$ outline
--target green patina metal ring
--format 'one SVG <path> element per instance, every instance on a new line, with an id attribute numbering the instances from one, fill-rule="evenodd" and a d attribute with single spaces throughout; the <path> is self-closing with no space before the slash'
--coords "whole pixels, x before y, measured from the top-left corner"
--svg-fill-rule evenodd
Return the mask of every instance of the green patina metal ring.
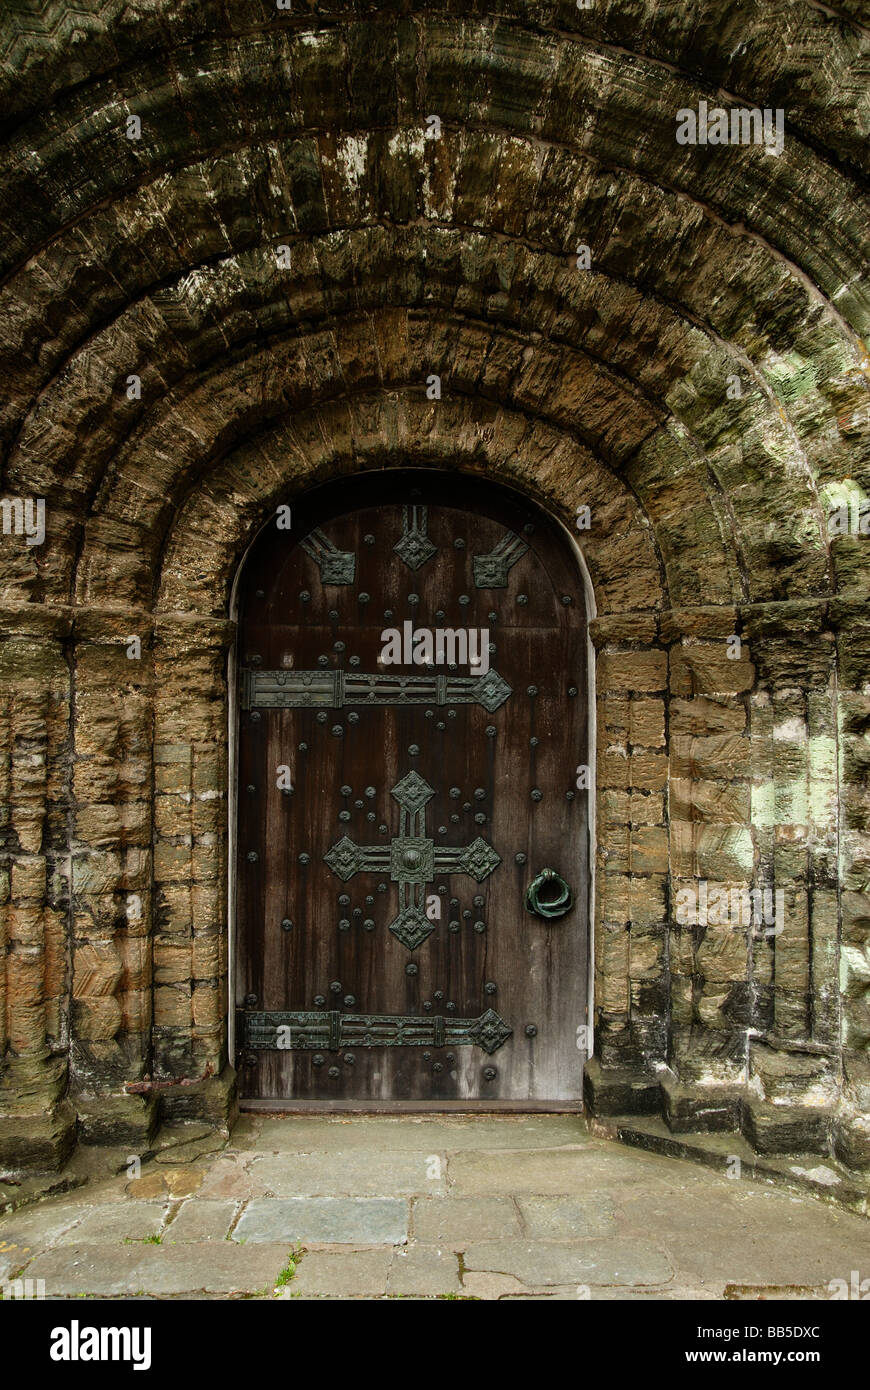
<path id="1" fill-rule="evenodd" d="M 525 895 L 525 905 L 529 911 L 545 919 L 553 919 L 565 915 L 573 907 L 573 896 L 570 887 L 560 875 L 550 868 L 544 868 L 530 884 Z"/>

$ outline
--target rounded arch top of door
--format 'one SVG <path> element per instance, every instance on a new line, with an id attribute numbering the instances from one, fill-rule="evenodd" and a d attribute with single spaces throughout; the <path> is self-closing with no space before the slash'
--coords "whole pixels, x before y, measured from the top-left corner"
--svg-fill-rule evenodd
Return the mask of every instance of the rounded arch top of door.
<path id="1" fill-rule="evenodd" d="M 239 583 L 235 953 L 236 1058 L 243 1100 L 282 1103 L 534 1106 L 580 1102 L 584 1056 L 590 897 L 588 779 L 576 775 L 589 761 L 587 613 L 579 561 L 561 528 L 518 494 L 478 479 L 431 471 L 388 470 L 317 488 L 279 511 L 250 548 Z M 563 912 L 543 914 L 528 907 L 528 886 L 547 870 L 564 882 Z"/>

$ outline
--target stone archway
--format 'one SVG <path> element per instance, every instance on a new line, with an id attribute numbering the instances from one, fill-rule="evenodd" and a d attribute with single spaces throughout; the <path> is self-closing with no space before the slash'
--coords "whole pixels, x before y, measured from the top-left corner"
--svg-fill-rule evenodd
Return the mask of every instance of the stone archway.
<path id="1" fill-rule="evenodd" d="M 866 1167 L 870 1029 L 866 913 L 866 563 L 860 526 L 831 534 L 830 504 L 866 497 L 867 306 L 861 280 L 867 173 L 860 124 L 839 93 L 858 79 L 866 34 L 852 9 L 742 13 L 739 39 L 727 4 L 697 33 L 676 5 L 458 17 L 426 5 L 413 15 L 259 18 L 233 2 L 179 22 L 150 11 L 132 33 L 107 5 L 85 22 L 77 55 L 40 39 L 71 22 L 64 0 L 54 0 L 26 34 L 5 20 L 4 251 L 0 305 L 5 395 L 0 412 L 5 494 L 46 499 L 46 545 L 3 535 L 3 765 L 9 810 L 0 995 L 0 1126 L 5 1152 L 57 1163 L 74 1134 L 142 1137 L 162 1111 L 229 1117 L 234 1082 L 226 1066 L 226 667 L 230 580 L 251 537 L 276 503 L 325 478 L 409 462 L 486 474 L 520 488 L 572 528 L 578 506 L 590 507 L 590 530 L 577 534 L 595 589 L 599 740 L 597 982 L 599 1056 L 588 1075 L 597 1112 L 662 1111 L 672 1131 L 739 1126 L 761 1150 L 811 1149 Z M 710 96 L 710 81 L 750 103 L 793 99 L 780 156 L 753 147 L 706 152 L 674 141 L 674 113 Z M 783 930 L 761 940 L 729 923 L 678 921 L 678 894 L 707 888 L 783 892 Z M 140 117 L 142 140 L 127 140 L 127 115 Z M 427 139 L 428 113 L 440 116 L 440 139 Z"/>

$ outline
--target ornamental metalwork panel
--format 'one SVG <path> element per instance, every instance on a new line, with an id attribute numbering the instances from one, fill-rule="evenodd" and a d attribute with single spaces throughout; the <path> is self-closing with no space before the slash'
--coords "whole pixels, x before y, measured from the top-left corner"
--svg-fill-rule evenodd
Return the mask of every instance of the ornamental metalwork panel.
<path id="1" fill-rule="evenodd" d="M 336 1011 L 244 1011 L 244 1045 L 253 1050 L 296 1050 L 334 1052 L 344 1048 L 400 1047 L 450 1047 L 468 1045 L 479 1047 L 488 1054 L 494 1054 L 512 1035 L 513 1029 L 490 1007 L 477 1018 L 457 1018 L 450 1016 L 411 1016 L 376 1014 L 355 1014 Z"/>
<path id="2" fill-rule="evenodd" d="M 528 550 L 529 546 L 517 536 L 508 532 L 497 544 L 491 552 L 473 556 L 473 569 L 476 588 L 492 588 L 507 587 L 509 571 Z"/>
<path id="3" fill-rule="evenodd" d="M 428 536 L 427 508 L 425 506 L 407 505 L 402 507 L 403 515 L 403 534 L 393 548 L 411 571 L 417 571 L 437 552 L 437 548 Z"/>
<path id="4" fill-rule="evenodd" d="M 437 706 L 475 704 L 492 713 L 504 704 L 512 693 L 512 687 L 493 667 L 483 676 L 458 676 L 451 674 L 401 675 L 335 670 L 242 670 L 241 705 L 244 710 L 255 708 L 341 708 L 347 706 L 433 705 Z"/>
<path id="5" fill-rule="evenodd" d="M 426 806 L 436 792 L 425 779 L 412 769 L 390 791 L 400 808 L 399 834 L 386 845 L 360 846 L 345 835 L 324 854 L 324 860 L 341 881 L 348 881 L 359 872 L 377 872 L 389 870 L 391 880 L 398 884 L 399 910 L 388 929 L 412 952 L 436 929 L 425 913 L 425 887 L 438 873 L 465 873 L 481 883 L 502 862 L 498 853 L 480 835 L 465 846 L 437 845 L 426 833 Z"/>
<path id="6" fill-rule="evenodd" d="M 325 585 L 347 585 L 353 583 L 356 570 L 356 558 L 353 552 L 339 550 L 320 529 L 315 528 L 300 543 L 302 548 L 318 565 L 321 581 Z"/>

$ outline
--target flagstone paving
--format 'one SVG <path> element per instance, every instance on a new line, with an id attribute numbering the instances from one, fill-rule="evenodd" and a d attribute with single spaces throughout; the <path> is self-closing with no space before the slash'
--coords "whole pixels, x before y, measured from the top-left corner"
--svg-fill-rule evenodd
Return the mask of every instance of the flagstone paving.
<path id="1" fill-rule="evenodd" d="M 371 1299 L 383 1298 L 528 1299 L 830 1298 L 830 1281 L 870 1277 L 870 1221 L 811 1197 L 651 1153 L 631 1149 L 589 1133 L 580 1118 L 547 1116 L 463 1117 L 245 1117 L 219 1150 L 212 1134 L 192 1125 L 162 1131 L 155 1152 L 137 1168 L 134 1155 L 94 1149 L 77 1157 L 79 1187 L 0 1217 L 0 1282 L 11 1297 L 15 1278 L 43 1281 L 45 1298 L 203 1297 L 226 1298 Z"/>

